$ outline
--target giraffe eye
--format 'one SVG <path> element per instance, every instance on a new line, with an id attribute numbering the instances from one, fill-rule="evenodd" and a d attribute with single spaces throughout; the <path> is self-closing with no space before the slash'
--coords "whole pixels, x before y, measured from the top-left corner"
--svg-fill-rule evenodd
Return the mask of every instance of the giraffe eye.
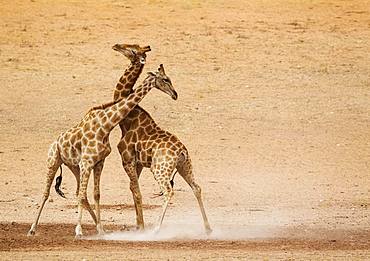
<path id="1" fill-rule="evenodd" d="M 146 60 L 145 57 L 140 57 L 140 62 L 141 64 L 145 64 Z"/>

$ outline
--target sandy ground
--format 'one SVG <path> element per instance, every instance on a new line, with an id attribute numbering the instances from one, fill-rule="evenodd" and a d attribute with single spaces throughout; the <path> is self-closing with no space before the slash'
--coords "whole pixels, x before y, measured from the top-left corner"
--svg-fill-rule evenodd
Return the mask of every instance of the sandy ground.
<path id="1" fill-rule="evenodd" d="M 39 259 L 46 256 L 52 259 L 217 259 L 370 259 L 370 5 L 365 1 L 226 1 L 118 1 L 0 1 L 0 193 L 0 259 Z M 129 231 L 136 221 L 127 178 L 115 148 L 121 132 L 115 128 L 110 137 L 113 150 L 106 162 L 101 182 L 104 225 L 112 231 L 123 231 L 103 240 L 88 236 L 82 241 L 73 241 L 76 218 L 75 182 L 72 174 L 64 167 L 63 188 L 68 198 L 63 200 L 53 192 L 42 216 L 38 234 L 33 238 L 26 238 L 26 233 L 34 219 L 44 186 L 45 164 L 49 144 L 63 131 L 76 124 L 90 107 L 112 100 L 113 87 L 129 62 L 110 48 L 113 44 L 124 42 L 152 46 L 144 71 L 154 71 L 162 62 L 179 94 L 179 101 L 174 101 L 155 89 L 141 103 L 161 126 L 174 133 L 187 145 L 193 159 L 196 177 L 203 189 L 204 200 L 214 234 L 208 238 L 203 235 L 200 215 L 193 193 L 180 178 L 176 178 L 175 195 L 164 222 L 164 237 L 138 237 Z M 161 198 L 150 198 L 159 189 L 150 172 L 145 170 L 140 181 L 145 204 L 144 215 L 149 228 L 155 223 L 160 213 Z M 85 213 L 84 224 L 89 236 L 95 235 L 92 222 Z"/>

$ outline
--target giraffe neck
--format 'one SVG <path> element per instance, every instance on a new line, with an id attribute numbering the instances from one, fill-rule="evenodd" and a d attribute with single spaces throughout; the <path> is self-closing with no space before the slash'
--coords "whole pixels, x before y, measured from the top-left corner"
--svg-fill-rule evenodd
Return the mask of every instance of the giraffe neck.
<path id="1" fill-rule="evenodd" d="M 136 106 L 145 96 L 155 85 L 155 76 L 148 76 L 141 85 L 135 88 L 132 93 L 129 94 L 127 98 L 124 98 L 112 106 L 106 109 L 105 110 L 108 116 L 110 111 L 112 111 L 111 116 L 108 117 L 112 125 L 108 131 L 110 131 L 124 119 Z"/>
<path id="2" fill-rule="evenodd" d="M 130 66 L 126 69 L 124 73 L 120 78 L 114 90 L 114 101 L 116 101 L 120 99 L 125 98 L 132 92 L 132 89 L 138 78 L 143 70 L 144 64 L 140 63 L 140 61 L 133 61 L 135 62 L 131 62 Z"/>

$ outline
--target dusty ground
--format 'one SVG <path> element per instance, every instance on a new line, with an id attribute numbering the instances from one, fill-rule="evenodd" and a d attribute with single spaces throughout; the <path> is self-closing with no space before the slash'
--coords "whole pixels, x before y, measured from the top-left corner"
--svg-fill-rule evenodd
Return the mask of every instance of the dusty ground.
<path id="1" fill-rule="evenodd" d="M 0 5 L 0 91 L 0 232 L 0 259 L 39 259 L 45 256 L 56 259 L 123 259 L 236 259 L 291 258 L 314 259 L 370 259 L 370 251 L 370 7 L 366 1 L 242 1 L 206 1 L 88 1 L 36 1 L 2 1 Z M 201 230 L 201 220 L 194 197 L 184 182 L 177 177 L 175 196 L 165 219 L 165 226 L 177 229 L 173 240 L 134 242 L 127 241 L 73 240 L 75 218 L 74 178 L 65 167 L 64 183 L 68 199 L 62 199 L 53 192 L 41 219 L 41 225 L 35 238 L 24 237 L 33 220 L 43 189 L 46 155 L 49 145 L 60 133 L 78 122 L 90 107 L 111 100 L 114 85 L 129 62 L 110 48 L 117 42 L 150 44 L 152 48 L 145 71 L 156 70 L 159 64 L 163 63 L 179 94 L 179 100 L 175 102 L 157 91 L 152 91 L 141 105 L 148 110 L 161 126 L 178 135 L 191 151 L 197 179 L 202 186 L 206 208 L 217 237 L 193 240 L 181 237 L 189 227 Z M 114 149 L 106 162 L 102 180 L 103 221 L 110 230 L 126 229 L 136 223 L 127 178 L 121 166 L 118 154 Z M 161 200 L 149 198 L 158 188 L 150 172 L 146 170 L 141 179 L 146 224 L 152 225 L 159 216 Z M 88 234 L 94 234 L 91 221 L 85 214 L 84 224 Z M 118 143 L 120 131 L 114 130 L 111 136 L 112 148 Z"/>

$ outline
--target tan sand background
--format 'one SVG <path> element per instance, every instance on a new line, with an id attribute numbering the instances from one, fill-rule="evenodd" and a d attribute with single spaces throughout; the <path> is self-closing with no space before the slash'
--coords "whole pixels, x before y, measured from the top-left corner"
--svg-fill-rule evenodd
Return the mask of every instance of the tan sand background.
<path id="1" fill-rule="evenodd" d="M 368 1 L 153 1 L 60 1 L 1 1 L 0 6 L 0 223 L 0 259 L 38 259 L 42 257 L 69 259 L 139 259 L 198 259 L 329 258 L 370 258 L 370 6 Z M 174 230 L 174 238 L 171 242 L 73 241 L 75 219 L 75 177 L 64 167 L 63 188 L 68 198 L 64 200 L 53 192 L 41 219 L 41 226 L 35 239 L 24 236 L 33 220 L 44 188 L 45 163 L 49 144 L 63 131 L 76 124 L 90 107 L 111 101 L 115 84 L 129 63 L 124 57 L 111 49 L 112 44 L 125 42 L 152 46 L 143 72 L 156 70 L 159 64 L 163 63 L 179 94 L 178 102 L 154 89 L 141 104 L 162 127 L 177 135 L 187 146 L 193 159 L 196 177 L 202 187 L 207 213 L 219 240 L 191 240 L 182 238 L 183 232 L 192 229 L 202 233 L 201 219 L 193 193 L 178 176 L 175 181 L 175 196 L 163 222 L 170 234 Z M 116 149 L 120 136 L 119 129 L 114 129 L 110 139 L 113 150 L 106 162 L 101 181 L 104 224 L 114 230 L 134 225 L 135 217 L 128 181 Z M 145 170 L 140 180 L 143 195 L 145 220 L 149 227 L 155 223 L 160 212 L 161 198 L 149 198 L 158 188 L 150 172 Z M 85 213 L 84 224 L 93 224 Z M 94 230 L 90 225 L 87 233 L 94 234 Z"/>

